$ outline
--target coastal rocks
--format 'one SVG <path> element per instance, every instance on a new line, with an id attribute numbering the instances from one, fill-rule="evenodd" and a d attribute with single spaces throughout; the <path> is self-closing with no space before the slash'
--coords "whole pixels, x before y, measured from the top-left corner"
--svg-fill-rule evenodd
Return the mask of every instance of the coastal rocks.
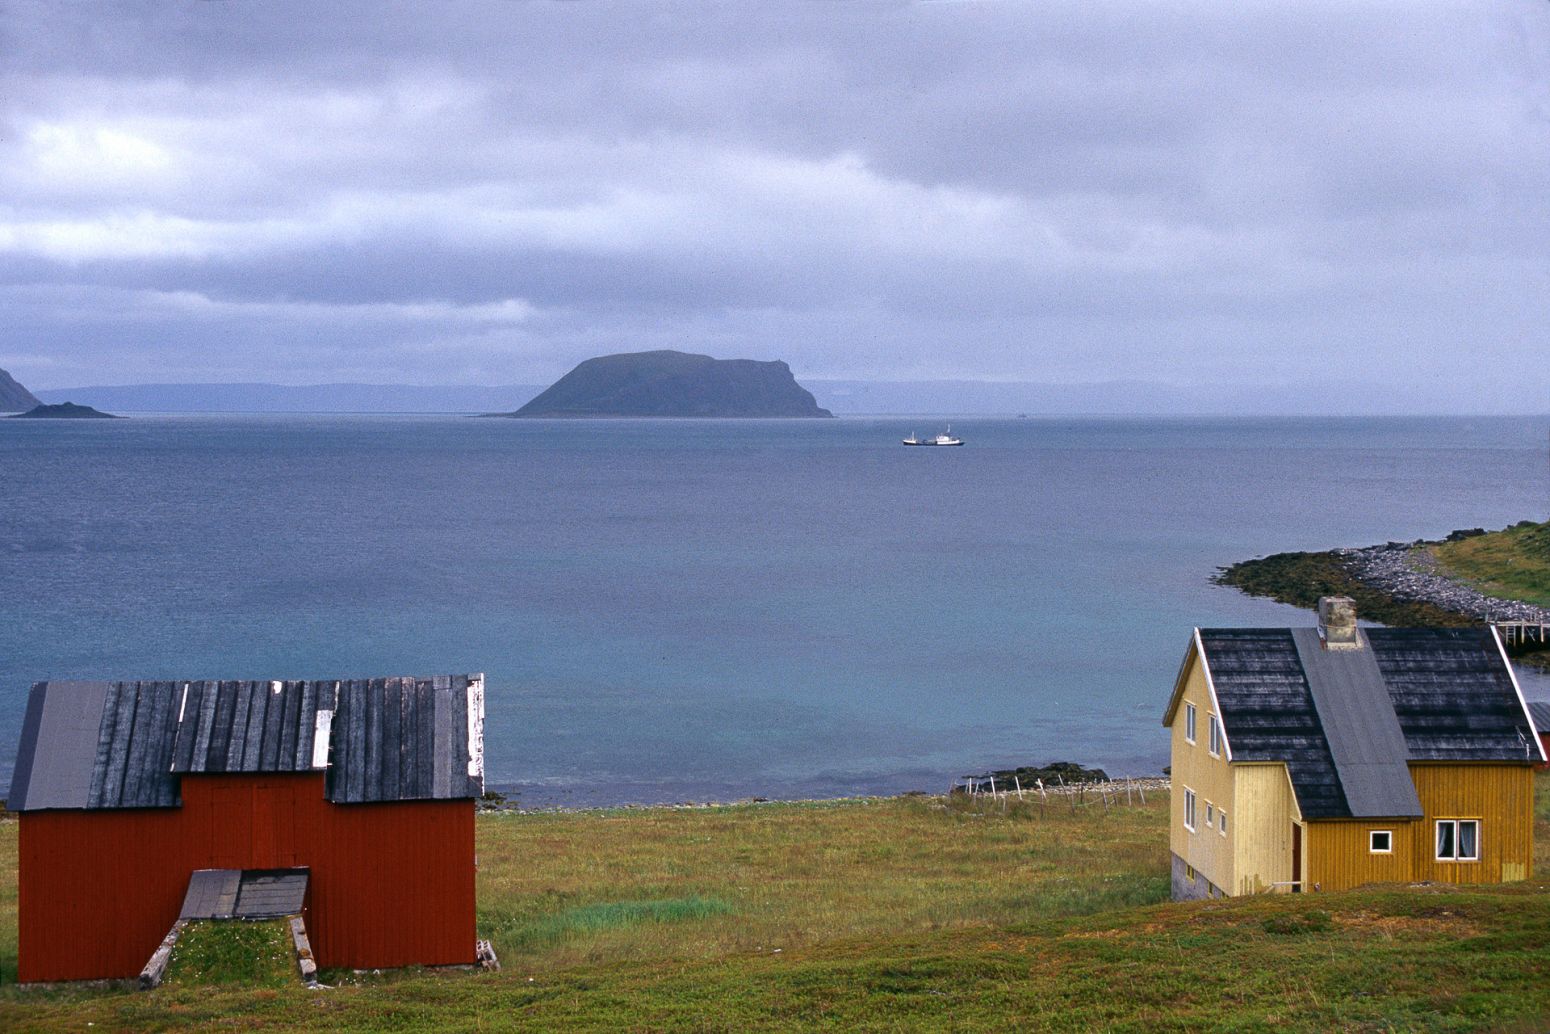
<path id="1" fill-rule="evenodd" d="M 1354 577 L 1367 585 L 1401 601 L 1428 604 L 1484 622 L 1519 621 L 1550 623 L 1550 610 L 1529 603 L 1489 597 L 1440 573 L 1431 553 L 1417 543 L 1390 543 L 1380 546 L 1334 551 Z M 1474 531 L 1453 532 L 1448 542 L 1474 536 Z"/>
<path id="2" fill-rule="evenodd" d="M 987 793 L 1011 790 L 1017 787 L 1028 790 L 1041 786 L 1049 790 L 1061 786 L 1110 782 L 1110 778 L 1104 770 L 1096 768 L 1089 769 L 1077 763 L 1061 761 L 1050 763 L 1041 767 L 1027 766 L 975 775 L 964 775 L 952 788 L 952 793 Z"/>

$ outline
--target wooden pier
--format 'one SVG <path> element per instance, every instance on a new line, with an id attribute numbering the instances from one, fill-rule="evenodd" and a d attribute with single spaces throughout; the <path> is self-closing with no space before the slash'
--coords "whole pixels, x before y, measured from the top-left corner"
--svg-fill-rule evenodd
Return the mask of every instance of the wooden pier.
<path id="1" fill-rule="evenodd" d="M 1543 648 L 1550 644 L 1550 626 L 1543 622 L 1523 621 L 1498 621 L 1493 623 L 1500 634 L 1504 645 L 1510 649 L 1532 649 Z"/>

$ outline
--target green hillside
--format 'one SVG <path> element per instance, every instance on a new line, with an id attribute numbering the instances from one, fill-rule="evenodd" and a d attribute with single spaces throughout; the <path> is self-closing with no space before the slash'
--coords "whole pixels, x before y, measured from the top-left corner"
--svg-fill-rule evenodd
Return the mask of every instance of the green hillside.
<path id="1" fill-rule="evenodd" d="M 1550 523 L 1524 522 L 1509 528 L 1430 547 L 1440 566 L 1453 577 L 1470 585 L 1486 595 L 1528 602 L 1550 608 Z"/>
<path id="2" fill-rule="evenodd" d="M 1347 893 L 1170 904 L 1167 899 L 1166 797 L 1107 805 L 1089 793 L 1085 806 L 930 798 L 480 817 L 478 827 L 480 934 L 493 938 L 505 968 L 485 972 L 324 973 L 329 989 L 308 992 L 297 983 L 249 987 L 184 979 L 149 993 L 102 989 L 0 990 L 0 1028 L 11 1030 L 101 1029 L 368 1030 L 1025 1030 L 1201 1031 L 1284 1030 L 1540 1031 L 1550 1022 L 1550 886 L 1543 880 L 1500 888 L 1386 887 Z M 0 822 L 0 970 L 14 981 L 17 822 Z M 1550 777 L 1539 777 L 1536 872 L 1550 872 Z"/>

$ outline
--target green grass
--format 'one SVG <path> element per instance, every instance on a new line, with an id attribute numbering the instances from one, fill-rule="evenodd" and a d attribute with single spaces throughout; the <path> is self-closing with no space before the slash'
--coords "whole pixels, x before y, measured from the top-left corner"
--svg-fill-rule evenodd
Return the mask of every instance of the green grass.
<path id="1" fill-rule="evenodd" d="M 1524 523 L 1503 530 L 1430 547 L 1440 566 L 1452 576 L 1471 585 L 1486 595 L 1504 599 L 1520 600 L 1550 608 L 1550 523 Z"/>
<path id="2" fill-rule="evenodd" d="M 174 947 L 165 980 L 168 986 L 186 985 L 192 987 L 215 984 L 240 984 L 246 986 L 272 987 L 284 985 L 299 979 L 294 950 L 287 920 L 256 922 L 227 920 L 192 922 L 186 927 Z"/>
<path id="3" fill-rule="evenodd" d="M 178 982 L 146 994 L 103 989 L 0 990 L 0 1029 L 327 1030 L 741 1031 L 745 1030 L 1544 1031 L 1550 1023 L 1550 885 L 1543 880 L 1496 888 L 1379 887 L 1348 893 L 1167 904 L 1166 797 L 1152 794 L 1146 808 L 989 803 L 939 798 L 480 817 L 478 824 L 480 934 L 494 939 L 505 968 L 499 973 L 406 971 L 375 976 L 327 973 L 330 990 L 306 991 L 294 979 L 270 986 Z M 15 822 L 0 824 L 0 966 L 15 974 Z M 1539 777 L 1535 871 L 1550 873 L 1550 777 Z"/>

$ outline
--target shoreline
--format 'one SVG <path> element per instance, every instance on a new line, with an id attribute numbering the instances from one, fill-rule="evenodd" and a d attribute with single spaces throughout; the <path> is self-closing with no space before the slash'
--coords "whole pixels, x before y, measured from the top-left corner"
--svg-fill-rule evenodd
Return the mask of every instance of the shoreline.
<path id="1" fill-rule="evenodd" d="M 1101 803 L 1103 797 L 1123 796 L 1128 791 L 1168 791 L 1171 787 L 1171 777 L 1154 775 L 1145 777 L 1123 778 L 1042 787 L 1022 787 L 1021 795 L 1014 789 L 999 789 L 993 794 L 987 792 L 971 793 L 958 792 L 934 793 L 916 790 L 885 794 L 846 794 L 830 797 L 809 797 L 787 798 L 754 796 L 720 801 L 715 800 L 580 806 L 554 805 L 523 807 L 519 798 L 502 796 L 500 800 L 476 800 L 476 815 L 536 815 L 635 812 L 654 810 L 684 811 L 769 806 L 861 805 L 907 799 L 946 801 L 955 798 L 972 799 L 979 798 L 1036 800 L 1074 796 L 1088 804 Z"/>
<path id="2" fill-rule="evenodd" d="M 1466 627 L 1502 621 L 1523 621 L 1550 624 L 1550 609 L 1523 601 L 1489 596 L 1443 573 L 1428 548 L 1449 540 L 1420 540 L 1359 547 L 1348 547 L 1316 552 L 1284 552 L 1220 567 L 1211 580 L 1215 584 L 1236 588 L 1245 594 L 1313 610 L 1320 595 L 1347 595 L 1355 601 L 1361 618 L 1394 627 L 1419 626 Z M 1550 650 L 1540 649 L 1512 653 L 1515 662 L 1550 670 Z"/>

